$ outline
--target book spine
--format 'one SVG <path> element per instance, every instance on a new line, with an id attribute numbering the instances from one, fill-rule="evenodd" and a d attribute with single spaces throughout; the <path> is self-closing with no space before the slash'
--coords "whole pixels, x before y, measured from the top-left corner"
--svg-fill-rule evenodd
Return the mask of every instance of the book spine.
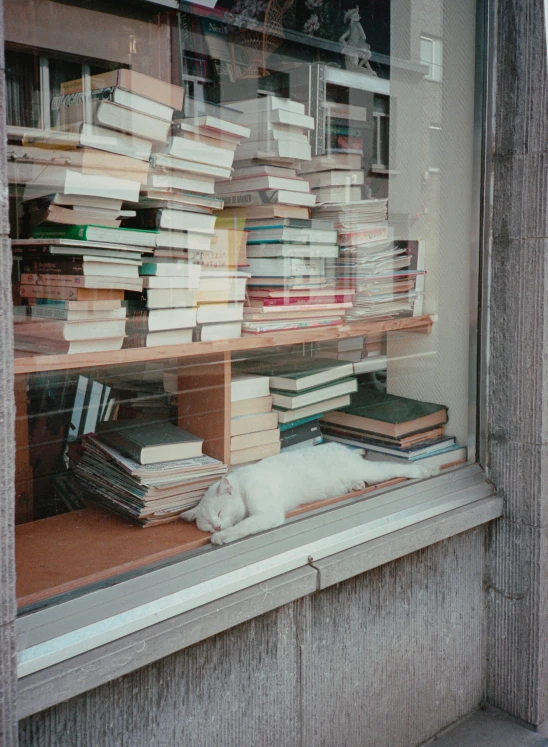
<path id="1" fill-rule="evenodd" d="M 86 241 L 87 239 L 87 232 L 88 226 L 69 226 L 61 227 L 57 225 L 48 225 L 46 226 L 39 226 L 33 230 L 33 238 L 40 239 L 64 239 Z"/>
<path id="2" fill-rule="evenodd" d="M 84 275 L 84 262 L 80 259 L 68 259 L 50 260 L 50 261 L 27 258 L 21 263 L 21 274 L 39 274 L 54 275 Z"/>

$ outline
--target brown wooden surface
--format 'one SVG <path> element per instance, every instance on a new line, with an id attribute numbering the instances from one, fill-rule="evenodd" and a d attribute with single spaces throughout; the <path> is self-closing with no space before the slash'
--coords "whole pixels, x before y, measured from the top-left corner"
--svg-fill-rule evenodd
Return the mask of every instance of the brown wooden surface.
<path id="1" fill-rule="evenodd" d="M 209 544 L 210 534 L 199 531 L 194 524 L 177 521 L 144 529 L 99 507 L 95 506 L 18 526 L 16 532 L 17 597 L 19 608 L 147 565 L 152 563 Z M 356 496 L 372 493 L 381 486 L 375 485 L 365 489 L 334 498 L 307 503 L 288 513 L 289 517 L 297 515 Z M 381 484 L 385 487 L 402 482 L 405 478 L 398 478 Z"/>
<path id="2" fill-rule="evenodd" d="M 208 543 L 210 535 L 201 531 L 193 524 L 177 521 L 154 527 L 144 529 L 99 507 L 89 507 L 84 509 L 29 523 L 16 527 L 17 598 L 20 607 L 100 581 Z"/>
<path id="3" fill-rule="evenodd" d="M 88 508 L 16 527 L 17 606 L 23 607 L 147 565 L 152 563 L 209 544 L 210 534 L 201 531 L 193 524 L 177 521 L 144 529 L 99 507 Z M 378 490 L 403 482 L 405 478 L 395 479 L 332 499 L 309 502 L 288 513 L 288 518 L 354 497 L 373 493 Z M 446 469 L 466 462 L 462 460 L 441 467 Z"/>
<path id="4" fill-rule="evenodd" d="M 197 365 L 185 365 L 179 369 L 178 422 L 180 427 L 204 439 L 203 453 L 229 464 L 230 455 L 230 438 L 231 366 L 230 353 L 225 353 L 219 356 L 202 360 Z"/>
<path id="5" fill-rule="evenodd" d="M 32 356 L 17 354 L 14 363 L 14 370 L 16 374 L 72 369 L 130 363 L 169 358 L 182 358 L 212 355 L 231 352 L 272 348 L 277 346 L 336 339 L 394 331 L 412 331 L 430 334 L 433 320 L 429 314 L 420 317 L 353 323 L 331 328 L 279 332 L 268 335 L 249 336 L 237 339 L 211 342 L 198 342 L 180 345 L 145 348 L 137 348 L 98 353 L 63 355 L 38 355 Z"/>

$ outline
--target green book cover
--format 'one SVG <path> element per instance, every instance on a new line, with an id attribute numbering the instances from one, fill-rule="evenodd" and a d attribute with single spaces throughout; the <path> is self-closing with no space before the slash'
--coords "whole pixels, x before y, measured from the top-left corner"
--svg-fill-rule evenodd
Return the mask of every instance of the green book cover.
<path id="1" fill-rule="evenodd" d="M 340 410 L 354 416 L 367 418 L 391 424 L 398 424 L 410 422 L 447 409 L 445 405 L 417 400 L 377 391 L 372 389 L 361 388 L 351 395 L 351 404 Z"/>
<path id="2" fill-rule="evenodd" d="M 306 390 L 295 391 L 281 390 L 270 387 L 270 393 L 274 398 L 273 405 L 279 410 L 294 409 L 325 400 L 334 397 L 339 396 L 340 392 L 331 394 L 331 391 L 341 386 L 347 390 L 342 393 L 351 393 L 357 385 L 357 379 L 352 376 L 330 381 Z M 310 395 L 318 393 L 317 397 L 310 399 Z M 285 406 L 282 402 L 290 402 L 290 406 Z M 285 398 L 280 401 L 279 397 Z M 345 387 L 343 385 L 350 385 Z"/>
<path id="3" fill-rule="evenodd" d="M 85 241 L 88 240 L 88 233 L 90 229 L 99 229 L 113 233 L 123 232 L 123 235 L 128 236 L 138 234 L 156 234 L 159 232 L 141 229 L 110 227 L 101 226 L 96 224 L 82 225 L 70 225 L 66 226 L 52 223 L 44 223 L 33 229 L 32 234 L 33 238 L 42 239 L 54 238 Z"/>
<path id="4" fill-rule="evenodd" d="M 308 358 L 303 357 L 289 358 L 285 355 L 277 358 L 268 358 L 244 365 L 246 372 L 270 377 L 270 384 L 272 389 L 278 389 L 282 392 L 303 392 L 315 388 L 320 385 L 343 379 L 353 374 L 353 365 L 347 361 L 342 361 L 324 358 Z"/>

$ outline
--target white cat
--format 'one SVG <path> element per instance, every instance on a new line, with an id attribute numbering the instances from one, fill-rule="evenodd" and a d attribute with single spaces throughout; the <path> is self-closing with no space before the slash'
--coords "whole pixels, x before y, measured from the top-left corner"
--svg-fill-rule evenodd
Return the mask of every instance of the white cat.
<path id="1" fill-rule="evenodd" d="M 415 465 L 365 461 L 363 451 L 350 449 L 340 444 L 330 443 L 301 450 L 276 455 L 237 470 L 213 484 L 196 507 L 180 515 L 186 522 L 196 521 L 198 528 L 207 532 L 212 532 L 211 543 L 221 545 L 283 524 L 287 512 L 308 501 L 331 498 L 364 488 L 364 484 L 376 484 L 396 477 L 425 478 L 433 475 L 438 471 Z"/>

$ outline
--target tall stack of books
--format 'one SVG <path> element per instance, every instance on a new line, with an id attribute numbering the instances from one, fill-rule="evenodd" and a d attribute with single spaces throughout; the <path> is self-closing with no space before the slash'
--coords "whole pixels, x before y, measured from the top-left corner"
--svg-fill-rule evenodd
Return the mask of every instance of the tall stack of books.
<path id="1" fill-rule="evenodd" d="M 269 379 L 265 376 L 252 375 L 245 373 L 235 373 L 231 380 L 231 464 L 235 466 L 265 458 L 277 454 L 280 450 L 280 433 L 277 414 L 272 408 L 272 398 L 269 392 Z"/>
<path id="2" fill-rule="evenodd" d="M 466 458 L 466 448 L 459 446 L 454 437 L 446 435 L 447 406 L 406 398 L 362 387 L 352 397 L 351 404 L 338 411 L 325 414 L 321 420 L 321 429 L 326 439 L 367 450 L 374 459 L 416 462 L 429 467 L 439 467 L 461 461 Z"/>
<path id="3" fill-rule="evenodd" d="M 117 420 L 105 425 L 97 435 L 85 437 L 80 446 L 74 444 L 69 451 L 69 456 L 74 464 L 76 476 L 90 498 L 112 511 L 146 527 L 177 520 L 181 512 L 197 504 L 209 487 L 227 471 L 227 465 L 202 453 L 202 439 L 165 422 L 160 423 Z"/>
<path id="4" fill-rule="evenodd" d="M 287 426 L 295 427 L 312 419 L 317 419 L 324 413 L 350 404 L 350 393 L 357 391 L 357 381 L 353 374 L 352 363 L 327 359 L 304 357 L 293 357 L 288 360 L 287 356 L 278 355 L 245 362 L 237 365 L 235 370 L 251 374 L 269 377 L 270 394 L 273 398 L 273 407 L 277 411 L 280 427 Z M 282 438 L 288 439 L 289 434 L 285 428 Z"/>
<path id="5" fill-rule="evenodd" d="M 244 308 L 244 319 L 243 330 L 245 334 L 260 334 L 275 331 L 339 325 L 352 304 L 353 289 L 337 290 L 334 277 L 329 283 L 326 272 L 326 262 L 335 260 L 338 255 L 337 233 L 329 222 L 306 219 L 266 219 L 248 222 L 247 255 L 251 277 L 248 281 L 248 299 Z"/>
<path id="6" fill-rule="evenodd" d="M 196 287 L 197 322 L 193 337 L 198 340 L 209 340 L 239 337 L 241 333 L 241 308 L 232 308 L 230 304 L 242 303 L 245 290 L 245 276 L 230 267 L 212 267 L 207 256 L 216 250 L 215 211 L 223 207 L 222 199 L 217 196 L 217 181 L 231 179 L 234 153 L 240 142 L 249 136 L 249 129 L 233 121 L 240 114 L 224 107 L 217 107 L 219 111 L 210 111 L 213 105 L 209 105 L 208 114 L 181 118 L 174 123 L 174 133 L 165 146 L 155 146 L 151 161 L 151 171 L 147 190 L 142 193 L 137 219 L 145 222 L 146 227 L 157 227 L 160 231 L 155 256 L 167 260 L 203 264 L 203 269 Z M 171 278 L 171 288 L 182 287 L 174 284 L 177 272 Z"/>
<path id="7" fill-rule="evenodd" d="M 149 159 L 153 144 L 167 141 L 174 111 L 183 107 L 184 89 L 133 71 L 122 69 L 94 76 L 85 81 L 81 78 L 63 83 L 59 95 L 52 100 L 52 131 L 29 136 L 22 135 L 20 149 L 26 149 L 33 160 L 33 173 L 29 172 L 24 194 L 28 223 L 35 239 L 41 240 L 41 250 L 50 254 L 47 267 L 43 258 L 34 262 L 33 271 L 21 276 L 21 295 L 39 301 L 18 326 L 20 344 L 28 350 L 33 338 L 41 337 L 34 349 L 52 352 L 56 349 L 68 352 L 121 348 L 125 331 L 103 316 L 107 308 L 97 306 L 97 302 L 122 301 L 124 290 L 139 293 L 143 284 L 139 274 L 142 253 L 153 252 L 158 233 L 131 223 L 141 188 L 149 178 Z M 65 316 L 42 337 L 38 319 L 44 314 L 45 301 L 70 302 L 72 307 L 57 310 Z M 54 259 L 61 246 L 66 249 L 72 246 L 73 253 Z M 73 307 L 80 303 L 94 302 L 95 307 Z M 34 293 L 27 287 L 33 282 L 40 290 Z M 36 257 L 37 246 L 26 251 Z M 85 320 L 72 321 L 78 312 Z M 109 339 L 103 345 L 92 340 Z M 26 255 L 22 270 L 30 263 Z M 112 313 L 120 313 L 118 308 L 107 309 Z M 37 334 L 28 325 L 32 321 Z M 129 223 L 120 228 L 121 220 Z"/>

